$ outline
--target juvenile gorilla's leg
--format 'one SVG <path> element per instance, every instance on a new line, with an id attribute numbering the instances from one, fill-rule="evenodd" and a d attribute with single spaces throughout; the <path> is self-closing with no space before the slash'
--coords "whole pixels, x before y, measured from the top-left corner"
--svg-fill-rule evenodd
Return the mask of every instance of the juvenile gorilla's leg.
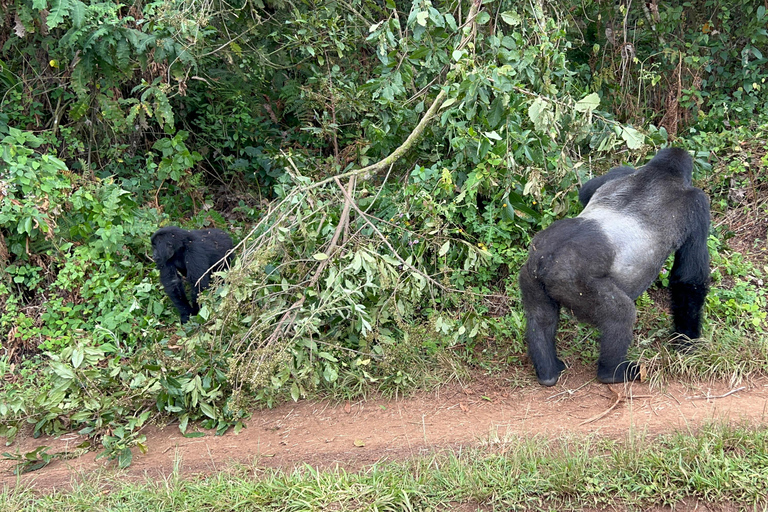
<path id="1" fill-rule="evenodd" d="M 519 280 L 527 323 L 526 328 L 526 338 L 530 357 L 533 363 L 539 382 L 546 387 L 555 385 L 561 372 L 565 369 L 565 365 L 557 356 L 556 351 L 555 338 L 559 315 L 560 305 L 548 296 L 541 283 L 530 274 L 528 264 L 521 269 Z"/>

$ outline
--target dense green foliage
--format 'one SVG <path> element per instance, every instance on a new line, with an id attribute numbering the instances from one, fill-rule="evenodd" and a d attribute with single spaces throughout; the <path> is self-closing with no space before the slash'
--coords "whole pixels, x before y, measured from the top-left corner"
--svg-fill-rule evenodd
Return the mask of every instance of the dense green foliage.
<path id="1" fill-rule="evenodd" d="M 767 16 L 762 2 L 741 0 L 728 6 L 706 0 L 649 10 L 645 4 L 476 2 L 249 2 L 237 6 L 215 1 L 200 5 L 179 0 L 125 4 L 70 0 L 0 0 L 0 307 L 1 368 L 4 379 L 0 432 L 12 439 L 24 423 L 33 423 L 36 434 L 77 429 L 96 437 L 122 466 L 131 462 L 131 446 L 142 445 L 141 426 L 159 414 L 178 419 L 184 432 L 190 420 L 221 431 L 238 424 L 248 405 L 304 396 L 318 389 L 353 395 L 375 388 L 394 393 L 423 381 L 418 370 L 452 358 L 485 368 L 477 354 L 487 350 L 515 364 L 524 352 L 515 278 L 531 234 L 576 209 L 575 186 L 619 162 L 639 163 L 670 140 L 696 154 L 696 182 L 711 194 L 716 211 L 727 211 L 733 190 L 746 190 L 753 205 L 766 180 L 751 169 L 765 163 Z M 751 260 L 726 257 L 728 228 L 720 223 L 711 240 L 716 283 L 706 305 L 712 343 L 700 358 L 719 358 L 714 373 L 765 371 L 766 296 L 760 285 L 767 269 Z M 243 242 L 226 283 L 206 295 L 198 321 L 178 331 L 177 315 L 159 288 L 148 245 L 149 234 L 164 223 L 225 228 Z M 640 349 L 663 337 L 664 309 L 650 305 Z M 697 367 L 695 358 L 680 361 L 683 368 Z"/>

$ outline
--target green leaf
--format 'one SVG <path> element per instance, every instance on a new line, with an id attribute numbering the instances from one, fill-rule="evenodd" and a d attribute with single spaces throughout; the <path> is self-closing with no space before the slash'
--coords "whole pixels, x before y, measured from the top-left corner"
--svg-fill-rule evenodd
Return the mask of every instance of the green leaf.
<path id="1" fill-rule="evenodd" d="M 338 362 L 337 358 L 331 354 L 323 351 L 318 353 L 318 356 L 326 360 L 333 362 Z"/>
<path id="2" fill-rule="evenodd" d="M 629 149 L 638 149 L 642 147 L 644 142 L 644 138 L 643 134 L 636 130 L 630 127 L 624 127 L 621 133 L 622 139 L 626 142 Z"/>
<path id="3" fill-rule="evenodd" d="M 528 115 L 530 120 L 535 124 L 537 123 L 543 111 L 546 109 L 547 105 L 546 101 L 541 98 L 537 98 L 530 106 L 528 110 Z"/>
<path id="4" fill-rule="evenodd" d="M 74 348 L 71 360 L 72 364 L 74 368 L 79 368 L 84 358 L 84 352 L 80 346 Z"/>
<path id="5" fill-rule="evenodd" d="M 444 18 L 445 16 L 446 23 L 452 30 L 456 31 L 458 28 L 457 24 L 455 19 L 451 13 L 445 13 Z"/>
<path id="6" fill-rule="evenodd" d="M 200 406 L 200 410 L 207 416 L 212 419 L 216 419 L 216 414 L 214 409 L 210 404 L 201 402 L 199 406 Z"/>
<path id="7" fill-rule="evenodd" d="M 600 96 L 596 93 L 591 93 L 575 104 L 575 110 L 579 112 L 590 112 L 597 108 L 600 102 Z"/>
<path id="8" fill-rule="evenodd" d="M 512 26 L 516 26 L 521 24 L 521 18 L 516 12 L 512 11 L 508 11 L 501 13 L 501 17 L 504 22 Z"/>
<path id="9" fill-rule="evenodd" d="M 322 252 L 320 252 L 313 255 L 313 258 L 318 261 L 323 261 L 328 259 L 328 255 Z"/>
<path id="10" fill-rule="evenodd" d="M 426 26 L 427 22 L 429 18 L 429 13 L 426 11 L 422 11 L 418 13 L 417 12 L 416 19 L 417 23 L 422 26 Z"/>
<path id="11" fill-rule="evenodd" d="M 56 375 L 66 380 L 75 380 L 75 375 L 72 369 L 65 365 L 59 362 L 51 362 L 50 366 Z"/>
<path id="12" fill-rule="evenodd" d="M 486 11 L 482 11 L 476 16 L 476 21 L 479 25 L 483 25 L 489 22 L 491 18 L 490 14 Z"/>
<path id="13" fill-rule="evenodd" d="M 334 366 L 330 365 L 325 365 L 325 368 L 323 372 L 323 377 L 327 382 L 332 383 L 336 381 L 338 377 L 338 371 Z"/>
<path id="14" fill-rule="evenodd" d="M 452 105 L 457 102 L 457 98 L 454 97 L 446 99 L 440 107 L 440 109 L 444 109 Z"/>
<path id="15" fill-rule="evenodd" d="M 300 393 L 299 388 L 296 382 L 294 382 L 291 386 L 290 392 L 292 398 L 294 402 L 298 401 L 300 397 Z"/>
<path id="16" fill-rule="evenodd" d="M 72 5 L 71 17 L 74 28 L 82 28 L 85 21 L 86 11 L 87 8 L 83 2 L 79 0 L 75 0 Z"/>
<path id="17" fill-rule="evenodd" d="M 120 469 L 126 468 L 131 465 L 132 459 L 132 454 L 131 449 L 127 447 L 120 451 L 118 458 L 118 465 Z"/>
<path id="18" fill-rule="evenodd" d="M 443 256 L 449 252 L 450 248 L 450 241 L 447 241 L 440 247 L 439 252 L 439 256 Z"/>
<path id="19" fill-rule="evenodd" d="M 63 23 L 65 17 L 69 14 L 71 7 L 71 0 L 53 0 L 46 22 L 48 29 L 51 30 Z"/>
<path id="20" fill-rule="evenodd" d="M 538 219 L 542 216 L 539 213 L 528 206 L 520 195 L 512 191 L 510 191 L 504 198 L 503 208 L 502 213 L 503 217 L 507 220 L 512 220 L 516 215 L 516 210 L 523 213 L 534 219 Z"/>

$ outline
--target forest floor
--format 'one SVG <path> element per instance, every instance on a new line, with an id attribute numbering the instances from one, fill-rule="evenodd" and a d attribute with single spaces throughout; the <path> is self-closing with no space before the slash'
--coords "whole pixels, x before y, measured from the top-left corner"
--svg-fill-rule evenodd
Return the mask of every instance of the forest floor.
<path id="1" fill-rule="evenodd" d="M 175 473 L 182 477 L 212 474 L 241 463 L 255 468 L 289 469 L 306 464 L 321 468 L 340 467 L 354 472 L 378 462 L 405 460 L 447 449 L 499 445 L 516 438 L 605 437 L 619 440 L 655 437 L 676 432 L 694 433 L 710 423 L 768 425 L 768 378 L 763 377 L 737 382 L 673 382 L 653 386 L 639 382 L 623 385 L 605 385 L 594 381 L 595 367 L 577 364 L 565 372 L 556 386 L 547 389 L 535 383 L 530 365 L 491 376 L 475 374 L 472 381 L 447 383 L 434 389 L 395 399 L 372 396 L 356 401 L 304 400 L 254 412 L 240 433 L 228 432 L 220 437 L 206 430 L 201 437 L 184 437 L 176 424 L 145 427 L 147 453 L 135 449 L 131 467 L 119 471 L 115 462 L 97 457 L 99 450 L 82 452 L 77 447 L 86 439 L 73 433 L 54 438 L 33 438 L 23 431 L 4 452 L 23 455 L 41 446 L 49 446 L 48 454 L 72 453 L 71 457 L 59 457 L 44 468 L 18 477 L 11 473 L 17 462 L 0 459 L 0 487 L 12 488 L 19 484 L 43 491 L 68 489 L 94 475 L 107 473 L 122 480 L 163 479 Z M 753 208 L 737 208 L 714 220 L 717 225 L 726 225 L 735 237 L 729 241 L 730 247 L 762 267 L 768 263 L 764 218 L 754 213 L 767 200 L 763 195 Z M 676 505 L 675 511 L 710 510 L 696 500 Z M 520 379 L 518 371 L 530 372 L 529 378 Z M 725 503 L 716 510 L 732 510 Z"/>
<path id="2" fill-rule="evenodd" d="M 194 439 L 182 436 L 176 423 L 164 427 L 150 426 L 146 430 L 148 452 L 142 455 L 136 448 L 132 466 L 120 472 L 93 451 L 67 460 L 56 460 L 40 470 L 17 477 L 12 474 L 12 462 L 0 461 L 1 486 L 13 487 L 19 483 L 42 490 L 63 489 L 98 472 L 113 472 L 121 479 L 163 479 L 176 470 L 183 478 L 225 470 L 233 464 L 289 469 L 305 463 L 322 468 L 338 466 L 353 471 L 380 461 L 402 460 L 440 450 L 500 443 L 516 437 L 598 436 L 619 439 L 640 435 L 649 438 L 677 431 L 693 432 L 707 423 L 765 424 L 768 419 L 768 379 L 760 378 L 732 386 L 723 382 L 694 384 L 677 382 L 652 387 L 645 383 L 609 386 L 594 381 L 594 368 L 578 367 L 567 370 L 555 388 L 528 385 L 513 389 L 505 376 L 480 377 L 470 383 L 451 383 L 434 390 L 399 399 L 371 398 L 353 402 L 301 401 L 254 412 L 243 430 L 216 437 L 212 431 Z M 7 451 L 24 454 L 41 445 L 49 446 L 49 453 L 72 452 L 85 440 L 74 433 L 54 438 L 32 438 L 21 434 Z"/>

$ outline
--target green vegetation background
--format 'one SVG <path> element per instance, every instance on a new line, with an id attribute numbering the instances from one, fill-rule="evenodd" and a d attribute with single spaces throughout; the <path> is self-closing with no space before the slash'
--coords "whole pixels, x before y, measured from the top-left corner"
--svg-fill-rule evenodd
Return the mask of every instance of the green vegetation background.
<path id="1" fill-rule="evenodd" d="M 641 165 L 663 145 L 683 146 L 695 155 L 695 181 L 712 199 L 714 221 L 710 241 L 714 283 L 706 307 L 706 340 L 699 352 L 685 357 L 663 349 L 669 323 L 657 285 L 643 297 L 634 355 L 647 361 L 652 377 L 746 377 L 768 369 L 766 330 L 766 174 L 768 18 L 764 2 L 699 0 L 677 4 L 581 2 L 407 2 L 359 0 L 207 2 L 157 1 L 119 3 L 72 0 L 0 0 L 0 374 L 0 433 L 10 440 L 28 423 L 36 435 L 78 430 L 124 467 L 145 443 L 140 427 L 149 421 L 177 421 L 185 433 L 191 421 L 220 432 L 236 428 L 251 408 L 318 394 L 355 397 L 375 390 L 390 394 L 477 372 L 511 374 L 522 386 L 534 381 L 526 363 L 516 277 L 532 234 L 578 209 L 576 186 L 618 164 Z M 165 224 L 227 229 L 239 243 L 235 267 L 205 297 L 200 316 L 183 328 L 159 285 L 148 241 L 153 230 Z M 595 346 L 585 327 L 569 323 L 561 336 L 566 359 L 594 364 Z M 733 212 L 752 230 L 740 253 L 729 249 L 735 226 Z"/>

